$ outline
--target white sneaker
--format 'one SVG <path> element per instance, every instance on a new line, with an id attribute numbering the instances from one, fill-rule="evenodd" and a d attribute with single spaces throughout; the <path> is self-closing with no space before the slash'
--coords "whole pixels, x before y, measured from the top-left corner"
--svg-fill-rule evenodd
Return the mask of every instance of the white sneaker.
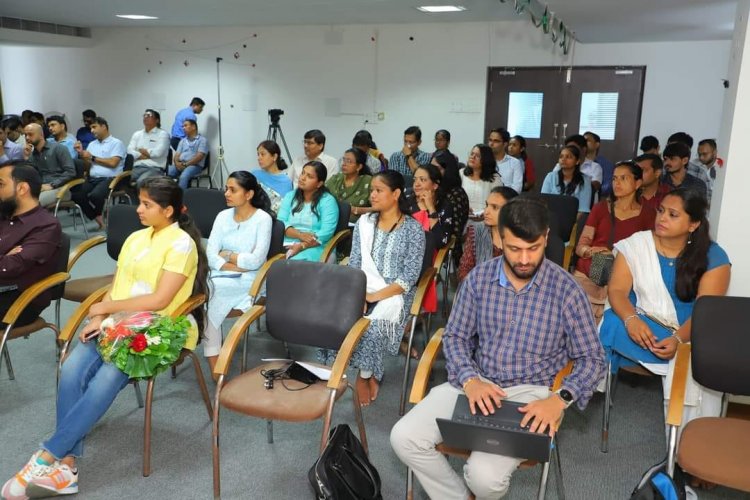
<path id="1" fill-rule="evenodd" d="M 57 462 L 54 466 L 48 468 L 45 474 L 32 477 L 29 482 L 26 488 L 26 493 L 29 498 L 39 498 L 53 496 L 74 494 L 78 492 L 78 472 L 72 470 L 68 465 Z"/>
<path id="2" fill-rule="evenodd" d="M 5 483 L 0 494 L 3 500 L 27 500 L 28 498 L 26 491 L 27 484 L 33 479 L 45 475 L 52 469 L 52 465 L 43 465 L 38 463 L 37 460 L 42 451 L 37 451 L 31 458 L 23 468 L 12 478 Z"/>

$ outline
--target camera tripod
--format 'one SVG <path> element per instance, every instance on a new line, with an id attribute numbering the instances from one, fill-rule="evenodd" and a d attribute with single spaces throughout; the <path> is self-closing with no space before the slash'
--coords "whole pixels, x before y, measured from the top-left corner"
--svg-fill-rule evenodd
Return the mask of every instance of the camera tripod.
<path id="1" fill-rule="evenodd" d="M 272 140 L 278 143 L 277 137 L 280 137 L 286 153 L 288 158 L 288 164 L 290 167 L 293 162 L 293 159 L 288 148 L 284 135 L 277 116 L 277 119 L 271 119 L 271 123 L 269 123 L 268 129 L 267 140 Z"/>
<path id="2" fill-rule="evenodd" d="M 220 184 L 219 189 L 224 189 L 224 173 L 229 173 L 229 171 L 224 158 L 224 150 L 222 138 L 222 121 L 221 90 L 220 62 L 224 59 L 220 57 L 216 57 L 217 92 L 218 108 L 218 134 L 219 142 L 217 150 L 218 155 L 213 170 L 209 171 L 209 186 L 213 189 L 213 181 L 212 177 L 218 167 Z"/>

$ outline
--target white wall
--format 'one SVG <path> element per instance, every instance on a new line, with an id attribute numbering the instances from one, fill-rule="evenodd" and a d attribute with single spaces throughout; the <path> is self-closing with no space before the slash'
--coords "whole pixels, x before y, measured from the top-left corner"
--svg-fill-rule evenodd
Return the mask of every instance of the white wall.
<path id="1" fill-rule="evenodd" d="M 448 128 L 454 135 L 452 149 L 463 157 L 472 144 L 482 140 L 486 66 L 612 65 L 647 65 L 647 72 L 641 132 L 663 138 L 680 128 L 698 138 L 718 136 L 723 92 L 720 81 L 727 71 L 729 41 L 664 43 L 576 45 L 573 58 L 565 56 L 525 20 L 511 22 L 365 26 L 346 26 L 123 29 L 95 30 L 92 48 L 53 48 L 0 46 L 0 76 L 6 113 L 28 109 L 64 111 L 77 128 L 81 109 L 91 107 L 109 119 L 112 133 L 126 142 L 139 125 L 142 111 L 147 107 L 163 107 L 163 127 L 170 127 L 175 112 L 197 94 L 209 103 L 198 124 L 215 147 L 217 141 L 216 56 L 222 57 L 223 138 L 229 170 L 255 167 L 254 146 L 267 135 L 267 108 L 283 108 L 286 112 L 281 123 L 293 155 L 301 154 L 301 136 L 308 128 L 320 128 L 329 136 L 327 151 L 337 157 L 349 144 L 354 132 L 363 126 L 366 113 L 385 112 L 385 120 L 369 126 L 379 146 L 387 154 L 399 148 L 404 127 L 418 123 L 425 133 L 425 149 L 432 150 L 431 135 L 437 128 Z M 342 116 L 325 116 L 325 99 L 339 99 Z M 451 102 L 460 102 L 467 112 L 451 113 Z"/>

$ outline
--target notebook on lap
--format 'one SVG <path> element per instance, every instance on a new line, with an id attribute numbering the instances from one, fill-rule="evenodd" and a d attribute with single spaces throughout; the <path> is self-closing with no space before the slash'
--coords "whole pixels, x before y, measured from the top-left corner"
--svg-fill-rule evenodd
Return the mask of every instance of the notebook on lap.
<path id="1" fill-rule="evenodd" d="M 478 412 L 476 416 L 471 414 L 468 401 L 465 395 L 459 395 L 451 419 L 436 418 L 445 445 L 455 448 L 465 449 L 545 462 L 549 460 L 551 440 L 550 435 L 531 432 L 519 426 L 524 414 L 517 410 L 526 404 L 503 400 L 501 407 L 495 409 L 495 413 L 485 416 Z"/>

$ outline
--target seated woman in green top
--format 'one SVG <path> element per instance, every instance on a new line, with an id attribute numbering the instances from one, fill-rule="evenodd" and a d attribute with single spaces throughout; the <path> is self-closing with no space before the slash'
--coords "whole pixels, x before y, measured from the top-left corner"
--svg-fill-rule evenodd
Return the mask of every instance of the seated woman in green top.
<path id="1" fill-rule="evenodd" d="M 282 201 L 277 218 L 285 224 L 285 234 L 284 245 L 287 250 L 287 259 L 318 261 L 321 256 L 325 246 L 335 233 L 339 215 L 338 203 L 335 197 L 329 193 L 325 185 L 327 170 L 324 164 L 318 161 L 310 161 L 304 165 L 296 189 L 286 194 Z"/>
<path id="2" fill-rule="evenodd" d="M 351 206 L 350 222 L 356 222 L 361 214 L 371 212 L 369 198 L 372 175 L 367 163 L 367 154 L 357 148 L 351 148 L 345 152 L 342 160 L 341 173 L 335 175 L 326 182 L 326 187 L 338 200 L 348 202 Z"/>

